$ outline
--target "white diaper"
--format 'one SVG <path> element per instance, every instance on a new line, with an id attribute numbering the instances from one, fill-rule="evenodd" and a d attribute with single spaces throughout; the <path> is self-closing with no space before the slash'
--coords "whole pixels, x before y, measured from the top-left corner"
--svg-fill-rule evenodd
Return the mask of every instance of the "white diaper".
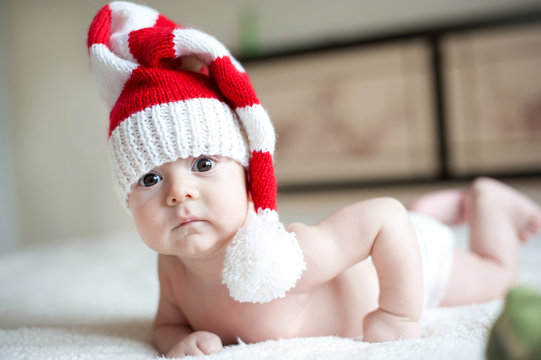
<path id="1" fill-rule="evenodd" d="M 435 307 L 439 305 L 444 295 L 452 267 L 454 250 L 454 235 L 450 228 L 442 223 L 430 217 L 413 212 L 409 212 L 410 217 L 416 232 L 421 252 L 424 286 L 424 307 Z"/>

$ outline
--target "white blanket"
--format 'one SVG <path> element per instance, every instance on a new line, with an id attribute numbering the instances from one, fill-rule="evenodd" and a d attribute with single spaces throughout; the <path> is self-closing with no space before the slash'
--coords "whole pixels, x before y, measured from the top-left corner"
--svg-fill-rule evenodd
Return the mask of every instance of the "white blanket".
<path id="1" fill-rule="evenodd" d="M 93 359 L 156 359 L 160 357 L 151 344 L 151 326 L 157 304 L 158 288 L 156 273 L 156 255 L 144 246 L 135 234 L 117 234 L 89 239 L 75 239 L 45 246 L 29 248 L 0 258 L 0 359 Z M 427 309 L 422 319 L 423 335 L 421 339 L 374 344 L 336 337 L 303 338 L 230 346 L 220 353 L 204 358 L 221 360 L 230 359 L 413 359 L 482 359 L 489 329 L 501 309 L 502 299 L 487 303 L 450 308 Z M 541 288 L 541 237 L 537 236 L 524 247 L 520 281 Z"/>

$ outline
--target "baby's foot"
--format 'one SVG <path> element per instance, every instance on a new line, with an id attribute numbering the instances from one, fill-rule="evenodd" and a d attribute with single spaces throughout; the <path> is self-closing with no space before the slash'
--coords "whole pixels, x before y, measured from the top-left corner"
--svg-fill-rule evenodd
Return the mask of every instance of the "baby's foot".
<path id="1" fill-rule="evenodd" d="M 524 242 L 530 239 L 528 238 L 537 234 L 541 231 L 541 211 L 540 211 L 536 214 L 538 215 L 531 216 L 525 225 L 522 231 L 519 232 L 520 239 Z"/>
<path id="2" fill-rule="evenodd" d="M 497 201 L 496 206 L 503 210 L 507 210 L 517 232 L 519 239 L 523 242 L 527 241 L 531 236 L 535 235 L 541 231 L 541 207 L 534 202 L 529 198 L 523 194 L 505 184 L 493 179 L 487 178 L 478 178 L 472 185 L 472 192 L 483 193 L 487 196 L 491 197 Z"/>
<path id="3" fill-rule="evenodd" d="M 408 207 L 409 210 L 430 216 L 448 225 L 456 225 L 464 222 L 466 218 L 466 204 L 465 191 L 457 189 L 452 189 L 450 190 L 443 190 L 430 193 L 422 196 L 413 201 Z"/>

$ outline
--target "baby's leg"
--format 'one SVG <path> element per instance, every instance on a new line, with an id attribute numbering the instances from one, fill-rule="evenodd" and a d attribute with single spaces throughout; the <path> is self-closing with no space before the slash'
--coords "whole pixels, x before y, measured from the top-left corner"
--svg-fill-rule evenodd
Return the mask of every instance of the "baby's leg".
<path id="1" fill-rule="evenodd" d="M 451 189 L 432 192 L 415 199 L 412 203 L 408 205 L 408 209 L 418 213 L 424 214 L 432 217 L 448 225 L 456 225 L 462 223 L 466 220 L 466 191 L 457 189 Z"/>
<path id="2" fill-rule="evenodd" d="M 467 303 L 487 301 L 502 296 L 515 282 L 519 271 L 520 255 L 520 243 L 541 230 L 541 208 L 522 194 L 504 184 L 492 179 L 483 178 L 475 180 L 465 198 L 467 205 L 466 219 L 470 227 L 470 251 L 456 249 L 454 262 L 448 286 L 441 305 L 454 305 Z"/>

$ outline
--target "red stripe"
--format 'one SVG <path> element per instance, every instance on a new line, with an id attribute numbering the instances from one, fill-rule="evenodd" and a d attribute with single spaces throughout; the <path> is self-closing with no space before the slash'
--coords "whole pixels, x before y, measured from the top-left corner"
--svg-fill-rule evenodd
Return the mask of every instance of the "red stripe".
<path id="1" fill-rule="evenodd" d="M 116 127 L 125 119 L 131 115 L 144 109 L 155 105 L 195 98 L 218 98 L 217 91 L 208 78 L 204 75 L 186 71 L 176 71 L 157 68 L 149 68 L 140 66 L 133 71 L 129 79 L 126 83 L 119 98 L 111 111 L 110 118 L 110 123 L 109 136 Z"/>
<path id="2" fill-rule="evenodd" d="M 88 49 L 93 44 L 104 44 L 109 47 L 110 30 L 111 18 L 112 14 L 111 10 L 108 5 L 106 5 L 100 9 L 94 18 L 90 26 L 88 33 L 87 44 Z"/>
<path id="3" fill-rule="evenodd" d="M 252 198 L 256 211 L 260 209 L 267 209 L 276 210 L 277 183 L 274 174 L 272 155 L 268 152 L 254 151 L 250 161 L 250 185 Z"/>
<path id="4" fill-rule="evenodd" d="M 130 51 L 139 64 L 149 67 L 158 67 L 162 60 L 169 60 L 175 58 L 175 53 L 172 30 L 168 28 L 146 28 L 133 31 L 129 34 L 129 45 Z"/>
<path id="5" fill-rule="evenodd" d="M 178 65 L 178 61 L 172 61 L 175 57 L 175 53 L 172 30 L 180 27 L 172 21 L 160 14 L 157 20 L 153 27 L 145 28 L 130 32 L 129 37 L 129 45 L 130 51 L 139 64 L 151 67 L 155 67 L 160 66 L 169 68 L 173 68 Z"/>
<path id="6" fill-rule="evenodd" d="M 181 26 L 180 26 L 173 21 L 164 16 L 160 14 L 159 14 L 158 18 L 154 26 L 154 27 L 163 28 L 168 28 L 172 30 L 176 28 L 185 28 Z"/>
<path id="7" fill-rule="evenodd" d="M 228 100 L 230 104 L 233 108 L 249 106 L 260 103 L 252 86 L 249 78 L 247 74 L 243 72 L 239 72 L 232 63 L 230 58 L 226 56 L 226 57 L 217 58 L 209 67 L 210 75 L 216 82 L 222 93 Z"/>

